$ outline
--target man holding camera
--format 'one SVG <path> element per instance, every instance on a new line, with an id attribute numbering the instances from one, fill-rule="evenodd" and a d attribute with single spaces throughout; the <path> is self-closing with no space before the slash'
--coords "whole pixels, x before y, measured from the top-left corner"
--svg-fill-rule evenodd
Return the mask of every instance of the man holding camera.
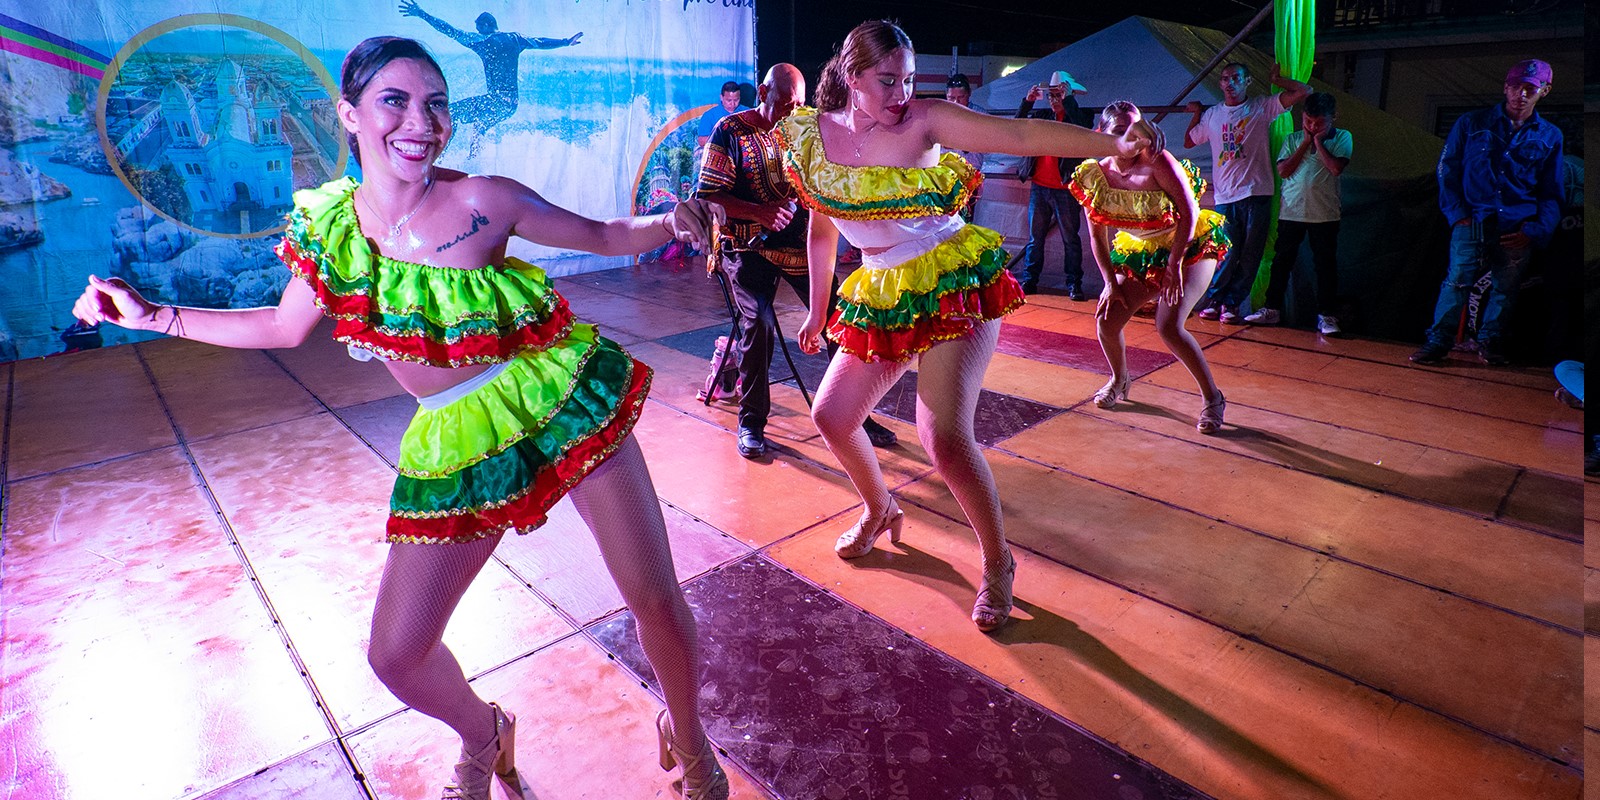
<path id="1" fill-rule="evenodd" d="M 1072 301 L 1083 301 L 1083 253 L 1079 235 L 1082 217 L 1081 206 L 1066 186 L 1076 165 L 1054 156 L 1041 156 L 1027 160 L 1020 176 L 1031 182 L 1028 213 L 1030 238 L 1024 251 L 1021 281 L 1025 294 L 1036 294 L 1042 270 L 1046 237 L 1053 225 L 1060 233 L 1064 247 L 1064 269 L 1067 294 Z M 1017 118 L 1039 118 L 1088 127 L 1088 117 L 1079 107 L 1073 95 L 1087 94 L 1087 90 L 1066 72 L 1058 70 L 1051 75 L 1048 84 L 1037 84 L 1030 89 L 1016 113 Z M 1048 101 L 1050 108 L 1035 110 L 1034 104 L 1042 98 Z"/>

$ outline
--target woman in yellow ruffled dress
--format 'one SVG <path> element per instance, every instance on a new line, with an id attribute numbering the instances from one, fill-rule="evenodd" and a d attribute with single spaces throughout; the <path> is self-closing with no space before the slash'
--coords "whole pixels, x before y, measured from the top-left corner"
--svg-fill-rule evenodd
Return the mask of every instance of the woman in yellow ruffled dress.
<path id="1" fill-rule="evenodd" d="M 725 800 L 729 785 L 703 733 L 699 712 L 700 660 L 694 620 L 677 582 L 658 500 L 632 429 L 644 403 L 652 371 L 575 317 L 540 269 L 505 255 L 510 237 L 609 255 L 640 253 L 674 239 L 706 243 L 720 207 L 692 199 L 667 216 L 590 220 L 560 208 L 513 180 L 434 167 L 452 134 L 445 80 L 436 62 L 413 40 L 382 36 L 361 42 L 345 59 L 337 108 L 365 182 L 343 179 L 297 193 L 289 227 L 277 251 L 293 275 L 278 306 L 239 311 L 151 305 L 123 281 L 93 278 L 73 312 L 87 323 L 109 322 L 230 347 L 289 348 L 303 343 L 323 314 L 335 320 L 334 336 L 365 360 L 378 357 L 420 407 L 402 440 L 387 532 L 390 546 L 374 609 L 368 659 L 383 683 L 407 705 L 448 724 L 463 740 L 462 756 L 442 796 L 448 800 L 488 800 L 493 777 L 519 798 L 525 789 L 513 763 L 515 717 L 476 695 L 441 636 L 454 609 L 507 530 L 525 532 L 544 523 L 549 507 L 570 492 L 626 602 L 635 613 L 640 641 L 663 687 L 667 708 L 657 720 L 664 770 L 682 760 L 684 797 Z"/>
<path id="2" fill-rule="evenodd" d="M 844 559 L 866 555 L 883 532 L 898 541 L 903 516 L 889 492 L 861 424 L 878 400 L 918 359 L 918 437 L 974 529 L 983 553 L 983 577 L 971 618 L 982 631 L 995 630 L 1009 618 L 1015 562 L 1006 543 L 995 482 L 974 436 L 974 416 L 982 378 L 998 339 L 1000 318 L 1023 303 L 1022 289 L 1006 269 L 999 233 L 965 223 L 957 214 L 982 180 L 970 165 L 949 150 L 1084 157 L 1135 152 L 1149 143 L 1132 135 L 1122 139 L 1055 122 L 991 117 L 942 100 L 912 99 L 915 71 L 912 43 L 898 25 L 872 20 L 854 28 L 823 72 L 816 97 L 817 110 L 798 109 L 776 129 L 784 148 L 784 170 L 801 201 L 812 211 L 807 243 L 812 289 L 811 310 L 798 338 L 803 351 L 819 352 L 824 333 L 840 345 L 819 388 L 812 414 L 818 429 L 863 499 L 864 515 L 835 545 Z M 838 309 L 830 321 L 824 317 L 840 234 L 863 253 L 862 265 L 840 285 Z"/>
<path id="3" fill-rule="evenodd" d="M 1123 330 L 1133 313 L 1153 297 L 1158 298 L 1154 324 L 1165 345 L 1184 365 L 1200 386 L 1203 404 L 1196 427 L 1201 434 L 1214 434 L 1221 429 L 1226 402 L 1215 382 L 1200 346 L 1183 326 L 1229 247 L 1222 214 L 1198 206 L 1206 185 L 1191 162 L 1178 160 L 1165 150 L 1161 130 L 1143 120 L 1137 106 L 1121 100 L 1104 108 L 1096 129 L 1120 136 L 1133 131 L 1150 138 L 1156 145 L 1133 156 L 1116 156 L 1083 162 L 1074 172 L 1068 187 L 1082 204 L 1090 224 L 1091 246 L 1105 285 L 1096 309 L 1097 334 L 1111 370 L 1111 380 L 1093 396 L 1096 407 L 1108 410 L 1129 396 L 1130 379 L 1127 371 Z"/>

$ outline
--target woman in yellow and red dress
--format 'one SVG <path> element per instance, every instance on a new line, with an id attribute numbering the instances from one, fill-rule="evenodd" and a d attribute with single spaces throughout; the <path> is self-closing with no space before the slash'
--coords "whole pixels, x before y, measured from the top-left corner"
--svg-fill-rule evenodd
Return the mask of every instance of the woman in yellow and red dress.
<path id="1" fill-rule="evenodd" d="M 1160 130 L 1142 119 L 1138 107 L 1121 100 L 1104 108 L 1097 129 L 1119 136 L 1132 130 L 1151 139 L 1155 145 L 1139 154 L 1084 161 L 1075 171 L 1068 187 L 1080 201 L 1090 223 L 1091 247 L 1105 284 L 1096 309 L 1097 334 L 1112 373 L 1109 381 L 1094 397 L 1095 405 L 1105 410 L 1128 398 L 1130 385 L 1122 331 L 1134 312 L 1153 297 L 1158 298 L 1154 324 L 1165 345 L 1186 367 L 1201 389 L 1202 407 L 1196 426 L 1201 434 L 1213 434 L 1221 429 L 1226 402 L 1210 371 L 1202 349 L 1183 326 L 1229 247 L 1221 213 L 1200 209 L 1198 201 L 1206 186 L 1192 163 L 1178 160 L 1165 150 Z"/>
<path id="2" fill-rule="evenodd" d="M 109 322 L 229 347 L 294 347 L 305 340 L 323 314 L 335 320 L 334 336 L 363 358 L 380 358 L 401 387 L 418 399 L 419 409 L 403 436 L 388 525 L 390 549 L 377 593 L 368 658 L 379 678 L 405 704 L 454 728 L 464 746 L 445 800 L 488 800 L 493 777 L 519 798 L 525 790 L 513 762 L 515 717 L 476 695 L 441 636 L 458 602 L 508 529 L 525 532 L 542 524 L 550 507 L 569 492 L 636 620 L 641 644 L 663 687 L 667 708 L 657 720 L 664 770 L 682 760 L 682 795 L 699 800 L 726 800 L 729 785 L 703 732 L 699 712 L 700 660 L 694 620 L 677 583 L 660 508 L 640 449 L 631 434 L 649 389 L 651 370 L 576 318 L 539 268 L 505 255 L 512 235 L 556 247 L 619 255 L 649 251 L 674 238 L 705 244 L 721 207 L 692 199 L 666 216 L 591 220 L 561 209 L 515 181 L 434 167 L 452 132 L 445 80 L 435 60 L 414 40 L 382 36 L 361 42 L 344 60 L 338 111 L 365 180 L 340 179 L 299 193 L 278 253 L 293 274 L 278 307 L 222 311 L 152 305 L 123 281 L 93 278 L 73 311 L 85 323 Z"/>
<path id="3" fill-rule="evenodd" d="M 799 335 L 802 350 L 818 352 L 824 333 L 841 346 L 819 388 L 812 416 L 831 451 L 841 462 L 866 507 L 860 521 L 838 539 L 835 550 L 844 559 L 866 555 L 883 532 L 897 541 L 904 517 L 886 488 L 877 459 L 860 428 L 865 415 L 916 360 L 918 364 L 918 436 L 974 529 L 983 553 L 983 577 L 971 619 L 984 631 L 995 630 L 1009 618 L 1015 562 L 1006 543 L 995 483 L 974 436 L 974 417 L 982 378 L 997 342 L 1001 317 L 1023 304 L 1021 288 L 1007 271 L 999 233 L 967 224 L 957 215 L 982 180 L 973 167 L 949 150 L 1085 157 L 1135 152 L 1149 143 L 1131 135 L 1122 139 L 1055 122 L 993 118 L 943 100 L 912 99 L 915 70 L 912 42 L 897 25 L 871 20 L 854 28 L 822 73 L 814 109 L 797 109 L 776 129 L 784 146 L 784 170 L 811 215 L 807 240 L 812 292 L 810 313 Z M 840 285 L 838 311 L 826 322 L 827 296 L 840 234 L 863 253 L 862 265 Z"/>

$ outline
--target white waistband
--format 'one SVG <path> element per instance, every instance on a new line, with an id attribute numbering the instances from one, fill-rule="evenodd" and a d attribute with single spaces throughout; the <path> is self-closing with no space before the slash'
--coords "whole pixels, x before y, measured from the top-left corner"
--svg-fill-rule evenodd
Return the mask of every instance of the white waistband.
<path id="1" fill-rule="evenodd" d="M 885 269 L 900 265 L 931 251 L 950 238 L 968 223 L 957 215 L 951 215 L 944 225 L 918 238 L 899 243 L 877 253 L 871 254 L 863 253 L 862 266 L 874 269 Z"/>
<path id="2" fill-rule="evenodd" d="M 367 362 L 375 360 L 382 362 L 387 362 L 388 360 L 380 354 L 358 347 L 353 344 L 347 344 L 347 353 L 350 358 L 359 362 Z"/>
<path id="3" fill-rule="evenodd" d="M 425 410 L 438 410 L 459 400 L 491 382 L 509 366 L 510 362 L 501 362 L 493 365 L 479 374 L 456 385 L 434 394 L 417 398 L 419 406 Z"/>

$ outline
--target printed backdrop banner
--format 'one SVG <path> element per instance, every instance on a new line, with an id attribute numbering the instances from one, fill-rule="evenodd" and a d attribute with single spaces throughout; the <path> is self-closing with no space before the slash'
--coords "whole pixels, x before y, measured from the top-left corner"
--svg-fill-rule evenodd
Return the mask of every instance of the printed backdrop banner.
<path id="1" fill-rule="evenodd" d="M 275 302 L 289 275 L 271 254 L 294 192 L 347 173 L 359 176 L 335 113 L 337 75 L 345 52 L 367 36 L 396 35 L 419 39 L 440 62 L 450 87 L 454 137 L 440 161 L 442 166 L 516 178 L 559 205 L 596 218 L 657 210 L 689 195 L 697 118 L 730 79 L 748 85 L 755 75 L 753 0 L 553 0 L 517 3 L 420 0 L 302 0 L 292 3 L 239 0 L 225 15 L 201 0 L 76 0 L 0 7 L 0 362 L 148 338 L 107 325 L 92 331 L 75 325 L 69 311 L 90 273 L 123 277 L 158 302 L 219 307 L 251 307 Z M 510 251 L 559 276 L 623 263 L 519 242 Z"/>

